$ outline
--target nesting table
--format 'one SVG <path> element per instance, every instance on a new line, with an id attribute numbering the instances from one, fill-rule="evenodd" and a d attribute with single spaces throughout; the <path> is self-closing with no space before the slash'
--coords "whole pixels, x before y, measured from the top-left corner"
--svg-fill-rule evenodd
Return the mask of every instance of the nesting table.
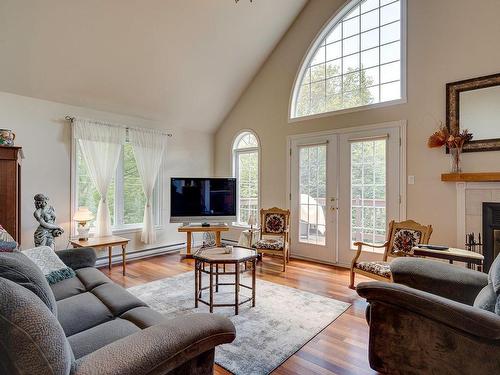
<path id="1" fill-rule="evenodd" d="M 214 307 L 234 307 L 236 316 L 239 312 L 239 306 L 250 301 L 252 307 L 255 307 L 256 268 L 257 252 L 251 249 L 235 246 L 230 254 L 226 254 L 224 248 L 219 247 L 200 250 L 193 255 L 195 262 L 195 306 L 197 309 L 199 302 L 209 306 L 210 313 L 213 312 Z M 234 286 L 234 303 L 215 303 L 214 292 L 217 293 L 221 285 L 227 285 Z M 240 275 L 245 272 L 251 271 L 251 286 L 240 283 Z M 246 288 L 252 291 L 252 296 L 241 300 L 239 294 L 240 288 Z M 219 276 L 224 275 L 234 275 L 234 282 L 219 282 Z M 202 274 L 209 274 L 209 285 L 204 287 L 202 284 Z M 202 293 L 207 290 L 209 291 L 209 301 L 203 299 Z M 222 271 L 219 266 L 223 266 Z M 246 265 L 251 264 L 250 268 Z"/>

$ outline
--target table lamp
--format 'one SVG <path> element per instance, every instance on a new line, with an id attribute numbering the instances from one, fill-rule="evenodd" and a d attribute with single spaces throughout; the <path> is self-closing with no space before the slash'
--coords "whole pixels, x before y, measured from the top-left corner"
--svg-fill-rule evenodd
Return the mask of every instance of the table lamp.
<path id="1" fill-rule="evenodd" d="M 90 226 L 87 225 L 89 221 L 93 219 L 94 217 L 91 211 L 86 207 L 79 207 L 73 218 L 74 221 L 78 222 L 77 230 L 78 234 L 78 240 L 88 240 L 89 236 L 89 232 Z"/>
<path id="2" fill-rule="evenodd" d="M 250 225 L 250 229 L 253 230 L 253 226 L 257 224 L 255 217 L 253 214 L 251 214 L 248 219 L 248 225 Z"/>

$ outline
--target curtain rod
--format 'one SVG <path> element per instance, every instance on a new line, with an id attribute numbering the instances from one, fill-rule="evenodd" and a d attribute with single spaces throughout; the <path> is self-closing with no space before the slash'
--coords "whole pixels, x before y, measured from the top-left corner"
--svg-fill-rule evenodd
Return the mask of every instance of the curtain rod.
<path id="1" fill-rule="evenodd" d="M 124 126 L 112 124 L 108 124 L 108 125 L 128 128 L 146 130 L 155 130 L 157 129 L 142 128 L 138 127 Z M 65 120 L 72 122 L 76 119 L 76 117 L 67 115 L 66 117 L 65 115 Z M 173 134 L 171 133 L 165 133 L 161 132 L 169 137 L 173 137 Z M 94 121 L 99 123 L 100 121 L 96 120 L 98 121 Z M 107 124 L 106 122 L 102 122 L 102 123 L 106 123 Z"/>

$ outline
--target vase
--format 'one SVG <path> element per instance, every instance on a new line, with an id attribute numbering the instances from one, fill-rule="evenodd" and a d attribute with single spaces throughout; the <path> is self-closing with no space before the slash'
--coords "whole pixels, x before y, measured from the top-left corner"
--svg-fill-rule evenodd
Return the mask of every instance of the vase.
<path id="1" fill-rule="evenodd" d="M 461 168 L 460 164 L 461 160 L 461 156 L 462 148 L 460 147 L 456 147 L 454 148 L 450 148 L 450 153 L 451 169 L 451 173 L 461 173 Z"/>

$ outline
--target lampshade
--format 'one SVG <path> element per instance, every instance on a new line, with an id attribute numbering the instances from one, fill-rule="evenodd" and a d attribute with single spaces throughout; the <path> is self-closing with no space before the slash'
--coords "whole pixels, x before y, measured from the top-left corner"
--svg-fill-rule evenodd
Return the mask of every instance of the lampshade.
<path id="1" fill-rule="evenodd" d="M 248 222 L 248 225 L 252 225 L 250 226 L 256 225 L 256 220 L 254 215 L 253 214 L 249 216 L 248 220 L 247 224 Z"/>
<path id="2" fill-rule="evenodd" d="M 90 210 L 86 207 L 79 207 L 73 218 L 74 221 L 83 222 L 89 221 L 93 219 L 95 217 L 94 216 Z"/>

